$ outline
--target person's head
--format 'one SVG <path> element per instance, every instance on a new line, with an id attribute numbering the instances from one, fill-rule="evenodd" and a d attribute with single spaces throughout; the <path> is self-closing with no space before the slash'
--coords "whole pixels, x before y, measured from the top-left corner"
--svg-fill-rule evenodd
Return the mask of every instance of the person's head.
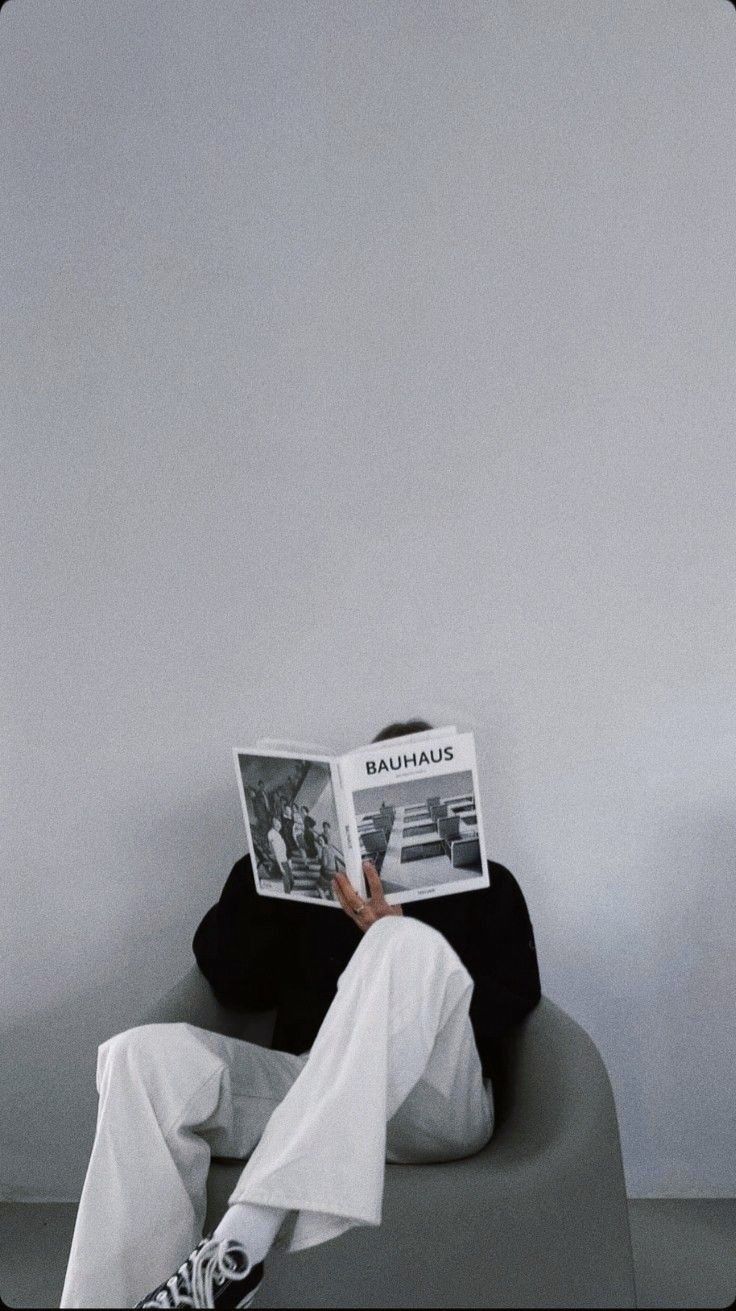
<path id="1" fill-rule="evenodd" d="M 272 822 L 274 828 L 278 831 L 281 829 L 281 820 L 279 816 L 274 816 Z"/>
<path id="2" fill-rule="evenodd" d="M 374 738 L 372 742 L 377 743 L 394 738 L 406 736 L 431 730 L 433 726 L 423 720 L 415 719 L 410 721 L 392 723 L 383 728 Z"/>
<path id="3" fill-rule="evenodd" d="M 322 826 L 325 836 L 329 836 L 331 830 L 331 826 L 328 821 L 324 821 Z"/>
<path id="4" fill-rule="evenodd" d="M 257 786 L 259 790 L 262 790 L 264 786 L 264 783 L 262 779 L 259 779 L 258 782 Z"/>

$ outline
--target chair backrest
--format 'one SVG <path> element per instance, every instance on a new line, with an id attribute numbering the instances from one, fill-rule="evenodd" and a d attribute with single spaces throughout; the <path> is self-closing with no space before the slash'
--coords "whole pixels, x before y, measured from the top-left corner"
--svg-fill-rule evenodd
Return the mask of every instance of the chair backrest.
<path id="1" fill-rule="evenodd" d="M 496 1133 L 503 1127 L 523 1137 L 528 1152 L 534 1152 L 539 1145 L 564 1132 L 581 1132 L 586 1121 L 602 1130 L 604 1124 L 613 1125 L 617 1135 L 615 1108 L 609 1077 L 601 1055 L 590 1037 L 580 1025 L 545 996 L 519 1025 L 515 1026 L 495 1043 L 489 1056 L 496 1114 Z"/>
<path id="2" fill-rule="evenodd" d="M 480 852 L 479 839 L 472 837 L 455 839 L 451 841 L 451 853 L 450 857 L 453 867 L 458 868 L 469 866 L 479 860 Z"/>
<path id="3" fill-rule="evenodd" d="M 445 817 L 439 817 L 437 821 L 437 828 L 440 838 L 454 838 L 459 836 L 460 828 L 460 821 L 458 816 L 447 816 Z"/>
<path id="4" fill-rule="evenodd" d="M 360 835 L 361 840 L 367 852 L 372 854 L 387 850 L 387 839 L 385 831 L 381 828 L 362 832 Z"/>
<path id="5" fill-rule="evenodd" d="M 201 1028 L 268 1047 L 271 1043 L 276 1015 L 276 1011 L 258 1012 L 247 1011 L 241 1012 L 222 1006 L 215 997 L 209 984 L 195 964 L 168 992 L 149 1008 L 138 1022 L 143 1024 L 187 1022 Z"/>

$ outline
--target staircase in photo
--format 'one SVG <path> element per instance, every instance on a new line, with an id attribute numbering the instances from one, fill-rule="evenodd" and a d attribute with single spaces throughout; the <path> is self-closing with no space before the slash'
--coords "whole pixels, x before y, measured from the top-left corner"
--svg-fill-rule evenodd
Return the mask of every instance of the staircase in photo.
<path id="1" fill-rule="evenodd" d="M 291 891 L 306 893 L 325 900 L 334 900 L 334 897 L 320 881 L 321 868 L 320 859 L 310 858 L 298 851 L 290 853 L 287 870 L 290 875 Z M 282 871 L 272 858 L 259 866 L 261 881 L 282 884 L 283 878 Z"/>

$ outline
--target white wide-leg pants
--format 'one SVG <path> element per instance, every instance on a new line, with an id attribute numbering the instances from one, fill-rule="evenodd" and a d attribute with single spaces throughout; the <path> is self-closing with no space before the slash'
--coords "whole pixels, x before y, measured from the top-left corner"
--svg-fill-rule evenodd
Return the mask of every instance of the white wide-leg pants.
<path id="1" fill-rule="evenodd" d="M 366 932 L 339 981 L 338 990 L 310 1051 L 299 1056 L 272 1050 L 183 1024 L 148 1024 L 117 1035 L 99 1047 L 97 1074 L 99 1105 L 96 1134 L 77 1216 L 61 1307 L 127 1307 L 172 1274 L 201 1239 L 206 1207 L 206 1181 L 211 1155 L 249 1159 L 229 1200 L 283 1208 L 291 1214 L 279 1240 L 295 1250 L 322 1242 L 357 1224 L 380 1224 L 385 1161 L 424 1162 L 448 1160 L 476 1153 L 489 1140 L 494 1126 L 490 1082 L 484 1079 L 468 1013 L 473 984 L 471 976 L 441 933 L 409 917 L 381 918 Z"/>

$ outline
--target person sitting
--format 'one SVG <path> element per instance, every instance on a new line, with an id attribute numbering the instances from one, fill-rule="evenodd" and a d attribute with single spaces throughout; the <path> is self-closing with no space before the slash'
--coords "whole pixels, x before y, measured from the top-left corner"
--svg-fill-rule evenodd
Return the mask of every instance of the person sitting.
<path id="1" fill-rule="evenodd" d="M 310 812 L 306 805 L 302 807 L 303 815 L 305 848 L 308 860 L 316 860 L 318 857 L 318 845 L 316 835 L 316 822 Z"/>
<path id="2" fill-rule="evenodd" d="M 281 875 L 283 882 L 284 891 L 288 894 L 293 890 L 293 874 L 286 845 L 281 833 L 282 821 L 275 815 L 272 820 L 267 839 L 272 856 Z"/>
<path id="3" fill-rule="evenodd" d="M 302 858 L 306 860 L 306 849 L 304 839 L 304 817 L 300 806 L 295 803 L 293 807 L 293 836 L 295 845 Z"/>
<path id="4" fill-rule="evenodd" d="M 343 914 L 301 902 L 257 896 L 249 856 L 232 868 L 219 900 L 205 915 L 194 934 L 194 957 L 221 1004 L 238 1010 L 277 1010 L 271 1048 L 181 1024 L 150 1024 L 127 1030 L 99 1046 L 97 1071 L 99 1109 L 95 1139 L 78 1210 L 61 1307 L 242 1307 L 250 1305 L 264 1276 L 264 1262 L 274 1241 L 295 1251 L 332 1239 L 353 1226 L 380 1224 L 385 1161 L 423 1163 L 452 1160 L 478 1152 L 490 1139 L 494 1128 L 493 1069 L 497 1041 L 539 1002 L 541 987 L 532 927 L 522 891 L 510 870 L 491 860 L 488 888 L 399 905 L 388 904 L 376 869 L 364 862 L 368 897 L 360 897 L 342 871 L 335 874 L 333 888 Z M 246 1161 L 215 1233 L 203 1235 L 210 1153 Z M 390 725 L 374 741 L 430 728 L 420 721 Z"/>
<path id="5" fill-rule="evenodd" d="M 332 899 L 333 895 L 333 879 L 338 872 L 345 869 L 345 862 L 341 851 L 332 843 L 331 834 L 331 824 L 327 821 L 323 821 L 322 832 L 318 837 L 320 866 L 320 874 L 318 882 L 318 888 L 323 895 Z"/>
<path id="6" fill-rule="evenodd" d="M 294 841 L 293 828 L 293 806 L 288 796 L 288 792 L 285 792 L 281 807 L 282 834 L 286 845 L 288 855 L 291 856 L 296 851 L 296 845 Z"/>
<path id="7" fill-rule="evenodd" d="M 271 804 L 262 779 L 259 779 L 253 795 L 253 806 L 256 824 L 266 832 L 270 826 L 271 814 Z"/>

